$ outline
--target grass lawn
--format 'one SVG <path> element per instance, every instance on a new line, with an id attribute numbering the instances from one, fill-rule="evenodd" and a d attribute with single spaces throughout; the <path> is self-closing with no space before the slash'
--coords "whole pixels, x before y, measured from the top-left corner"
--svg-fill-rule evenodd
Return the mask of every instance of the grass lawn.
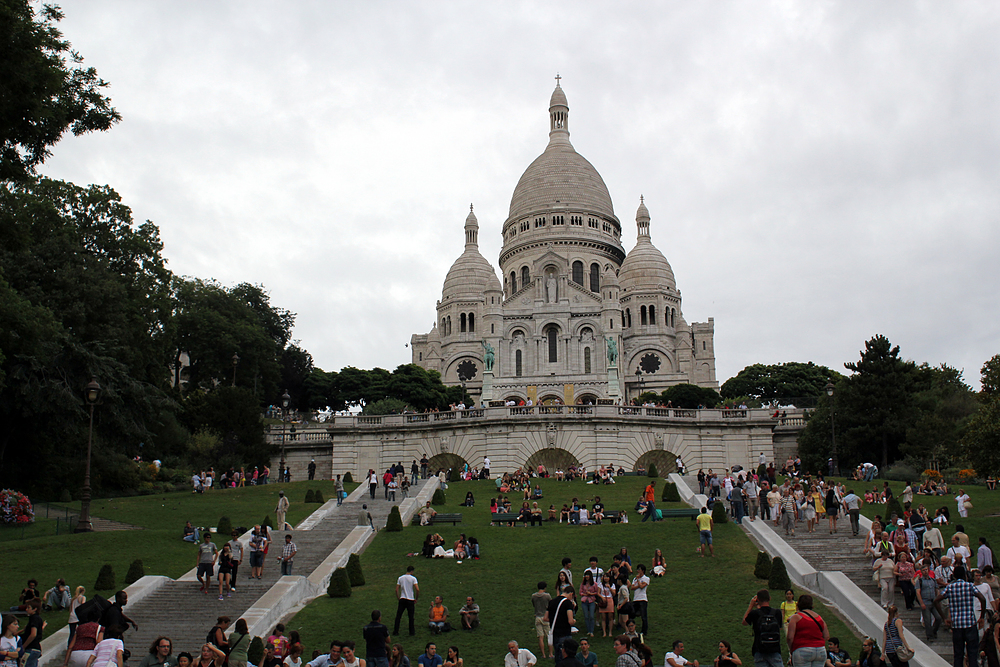
<path id="1" fill-rule="evenodd" d="M 360 628 L 368 622 L 371 609 L 380 609 L 391 632 L 396 606 L 393 586 L 408 564 L 415 565 L 421 592 L 416 615 L 417 637 L 408 637 L 404 617 L 399 638 L 413 664 L 432 636 L 426 625 L 427 612 L 434 595 L 443 595 L 453 627 L 460 627 L 459 609 L 470 594 L 481 607 L 481 627 L 471 634 L 459 630 L 433 637 L 442 655 L 451 644 L 459 647 L 468 667 L 500 664 L 510 638 L 539 656 L 530 598 L 540 580 L 548 581 L 551 594 L 563 557 L 570 556 L 577 588 L 590 556 L 598 556 L 602 569 L 610 565 L 612 556 L 626 546 L 634 564 L 649 564 L 655 549 L 661 548 L 667 561 L 667 576 L 653 579 L 649 589 L 650 632 L 646 641 L 654 651 L 654 664 L 660 664 L 675 638 L 685 641 L 685 657 L 711 663 L 721 639 L 729 640 L 746 665 L 751 664 L 752 631 L 740 623 L 747 604 L 762 584 L 752 576 L 757 549 L 734 523 L 715 526 L 716 558 L 700 558 L 695 551 L 699 532 L 690 519 L 668 519 L 661 522 L 579 527 L 549 523 L 540 528 L 490 527 L 489 499 L 496 491 L 492 481 L 451 484 L 443 511 L 464 513 L 462 525 L 435 527 L 449 543 L 462 533 L 479 538 L 483 559 L 462 561 L 406 557 L 409 552 L 419 551 L 428 529 L 408 526 L 400 533 L 381 532 L 361 558 L 367 584 L 345 599 L 317 598 L 285 625 L 301 633 L 308 656 L 315 649 L 325 651 L 333 638 L 358 641 L 361 657 L 365 650 Z M 631 509 L 648 479 L 628 476 L 615 485 L 597 487 L 581 483 L 543 482 L 544 508 L 553 503 L 558 508 L 575 495 L 588 504 L 597 492 L 609 509 Z M 860 640 L 829 611 L 818 605 L 818 610 L 850 653 L 856 653 Z M 599 627 L 591 644 L 602 665 L 614 665 L 612 639 L 601 638 Z M 478 501 L 473 509 L 458 506 L 470 489 Z M 586 633 L 581 609 L 577 626 Z M 509 494 L 516 509 L 522 500 Z"/>
<path id="2" fill-rule="evenodd" d="M 334 498 L 334 483 L 329 481 L 299 482 L 213 491 L 203 495 L 187 492 L 109 499 L 94 499 L 90 505 L 93 516 L 141 526 L 143 530 L 67 534 L 63 523 L 61 535 L 56 535 L 55 511 L 48 520 L 42 516 L 22 534 L 21 528 L 0 527 L 0 559 L 4 564 L 4 576 L 0 581 L 0 602 L 6 607 L 17 603 L 17 597 L 29 578 L 38 579 L 40 591 L 48 590 L 60 576 L 73 588 L 82 584 L 91 596 L 101 565 L 111 563 L 118 585 L 122 586 L 130 564 L 136 558 L 142 559 L 146 574 L 177 578 L 195 565 L 195 546 L 180 539 L 185 520 L 193 524 L 215 526 L 221 516 L 229 516 L 233 526 L 251 526 L 270 514 L 273 523 L 278 491 L 284 489 L 292 502 L 286 520 L 295 525 L 320 506 L 303 502 L 306 489 L 320 489 L 326 499 Z M 47 623 L 46 637 L 66 624 L 68 612 L 42 612 Z M 77 503 L 66 505 L 76 512 L 80 509 Z M 115 591 L 95 591 L 107 597 Z"/>

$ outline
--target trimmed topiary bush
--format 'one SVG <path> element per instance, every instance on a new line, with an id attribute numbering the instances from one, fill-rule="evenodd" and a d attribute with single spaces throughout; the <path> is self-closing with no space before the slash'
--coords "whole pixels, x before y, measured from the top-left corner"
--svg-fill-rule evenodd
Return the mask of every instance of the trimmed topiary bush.
<path id="1" fill-rule="evenodd" d="M 385 530 L 389 532 L 401 532 L 403 529 L 403 525 L 398 505 L 393 505 L 388 516 Z"/>
<path id="2" fill-rule="evenodd" d="M 444 491 L 439 488 L 435 490 L 431 501 L 432 505 L 439 505 L 437 506 L 445 505 L 446 501 L 446 497 Z"/>
<path id="3" fill-rule="evenodd" d="M 766 552 L 760 551 L 758 554 L 754 572 L 755 577 L 764 580 L 769 579 L 771 571 L 772 565 L 771 559 Z"/>
<path id="4" fill-rule="evenodd" d="M 721 524 L 728 523 L 729 519 L 725 504 L 722 500 L 717 500 L 714 504 L 712 511 L 712 517 L 715 524 Z"/>
<path id="5" fill-rule="evenodd" d="M 68 488 L 63 488 L 58 501 L 65 503 L 72 501 L 72 497 L 70 492 Z"/>
<path id="6" fill-rule="evenodd" d="M 757 470 L 758 478 L 763 481 L 768 479 L 767 473 L 767 469 L 765 465 L 759 465 Z"/>
<path id="7" fill-rule="evenodd" d="M 774 557 L 771 564 L 771 569 L 768 581 L 768 588 L 772 590 L 777 590 L 784 591 L 793 587 L 787 572 L 786 567 L 783 561 L 780 557 Z"/>
<path id="8" fill-rule="evenodd" d="M 94 587 L 95 590 L 106 591 L 116 589 L 116 580 L 113 568 L 110 564 L 104 564 L 100 570 L 96 581 Z"/>
<path id="9" fill-rule="evenodd" d="M 310 489 L 306 491 L 304 501 L 306 503 L 311 503 L 315 502 L 314 497 L 314 490 Z"/>
<path id="10" fill-rule="evenodd" d="M 144 570 L 143 561 L 140 559 L 135 559 L 130 565 L 124 581 L 125 586 L 130 585 L 144 576 Z"/>
<path id="11" fill-rule="evenodd" d="M 449 483 L 453 483 L 461 481 L 461 472 L 456 468 L 450 468 L 448 474 L 448 479 Z"/>
<path id="12" fill-rule="evenodd" d="M 337 568 L 331 577 L 327 592 L 330 597 L 337 598 L 341 598 L 350 597 L 352 593 L 351 588 L 351 584 L 349 576 L 347 572 L 344 568 Z"/>
<path id="13" fill-rule="evenodd" d="M 681 499 L 676 484 L 668 481 L 664 483 L 664 485 L 661 497 L 661 501 L 666 502 L 679 502 Z"/>
<path id="14" fill-rule="evenodd" d="M 255 665 L 259 665 L 264 653 L 264 645 L 263 640 L 259 637 L 255 636 L 252 640 L 247 650 L 248 662 Z"/>
<path id="15" fill-rule="evenodd" d="M 350 471 L 349 471 L 344 474 L 343 478 L 343 482 L 346 484 L 354 482 L 352 474 Z"/>
<path id="16" fill-rule="evenodd" d="M 232 533 L 232 526 L 230 518 L 226 516 L 221 516 L 216 529 L 217 534 L 224 536 L 228 540 Z"/>
<path id="17" fill-rule="evenodd" d="M 886 522 L 889 521 L 894 512 L 897 518 L 898 519 L 904 517 L 904 511 L 897 497 L 893 495 L 893 498 L 886 504 L 884 516 Z M 895 526 L 891 527 L 894 531 Z"/>
<path id="18" fill-rule="evenodd" d="M 314 493 L 314 502 L 320 504 L 324 504 L 325 502 L 324 498 L 321 491 L 318 488 Z"/>
<path id="19" fill-rule="evenodd" d="M 266 515 L 262 522 L 260 524 L 262 528 L 265 526 L 270 527 L 268 528 L 273 528 L 273 524 L 271 520 L 270 515 Z"/>
<path id="20" fill-rule="evenodd" d="M 360 558 L 357 553 L 352 553 L 349 557 L 346 569 L 349 577 L 350 583 L 352 587 L 365 585 L 365 578 L 361 567 Z"/>
<path id="21" fill-rule="evenodd" d="M 647 473 L 648 477 L 653 478 L 658 478 L 658 471 L 655 463 L 651 463 Z"/>

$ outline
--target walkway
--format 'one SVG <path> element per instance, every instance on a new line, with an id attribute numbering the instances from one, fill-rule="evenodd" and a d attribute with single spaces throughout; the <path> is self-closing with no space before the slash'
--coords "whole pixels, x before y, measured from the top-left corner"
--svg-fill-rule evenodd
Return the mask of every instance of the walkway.
<path id="1" fill-rule="evenodd" d="M 170 637 L 174 646 L 174 655 L 184 650 L 196 655 L 218 616 L 229 616 L 233 623 L 278 581 L 280 573 L 277 557 L 286 534 L 291 534 L 298 549 L 294 562 L 294 574 L 306 576 L 312 573 L 356 526 L 362 503 L 367 503 L 377 526 L 383 527 L 393 503 L 386 501 L 380 486 L 373 502 L 366 493 L 353 492 L 350 498 L 309 529 L 298 529 L 291 531 L 271 530 L 275 540 L 264 563 L 262 580 L 249 580 L 249 558 L 246 553 L 236 584 L 238 591 L 222 601 L 218 600 L 218 585 L 206 594 L 199 591 L 199 585 L 192 572 L 166 584 L 133 606 L 126 606 L 126 612 L 139 626 L 139 630 L 126 633 L 126 643 L 136 663 L 144 656 L 155 638 L 161 635 Z M 427 482 L 421 481 L 414 490 L 414 494 Z M 191 560 L 195 561 L 195 550 L 192 545 Z M 302 525 L 311 523 L 308 518 Z"/>
<path id="2" fill-rule="evenodd" d="M 822 519 L 814 533 L 807 533 L 805 522 L 797 523 L 795 535 L 786 537 L 783 530 L 776 528 L 774 532 L 780 537 L 817 571 L 842 572 L 876 603 L 880 603 L 880 592 L 878 586 L 872 581 L 871 558 L 863 553 L 867 533 L 864 527 L 858 537 L 852 537 L 849 520 L 842 517 L 838 520 L 838 533 L 829 534 L 827 519 Z M 950 664 L 953 656 L 951 634 L 943 626 L 939 631 L 937 641 L 927 643 L 920 619 L 919 605 L 912 611 L 906 610 L 902 592 L 897 589 L 895 600 L 905 627 L 925 642 L 927 646 Z M 684 476 L 688 485 L 696 494 L 698 490 L 697 478 L 693 476 Z M 879 636 L 878 640 L 880 647 L 883 641 Z"/>

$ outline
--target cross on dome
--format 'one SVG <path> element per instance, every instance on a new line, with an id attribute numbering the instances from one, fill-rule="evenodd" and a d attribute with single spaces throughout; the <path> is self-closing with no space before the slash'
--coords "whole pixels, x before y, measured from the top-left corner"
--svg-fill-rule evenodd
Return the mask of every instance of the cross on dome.
<path id="1" fill-rule="evenodd" d="M 561 78 L 562 78 L 558 72 L 557 71 L 557 76 L 556 74 L 555 79 L 557 83 L 557 87 L 561 86 L 560 85 Z"/>

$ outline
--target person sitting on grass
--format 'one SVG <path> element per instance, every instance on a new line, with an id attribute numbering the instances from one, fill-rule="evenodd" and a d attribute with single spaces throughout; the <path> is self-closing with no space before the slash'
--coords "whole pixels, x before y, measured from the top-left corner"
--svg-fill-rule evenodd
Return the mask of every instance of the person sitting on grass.
<path id="1" fill-rule="evenodd" d="M 197 528 L 193 527 L 190 521 L 187 521 L 183 531 L 182 540 L 198 544 L 199 539 L 199 532 Z"/>
<path id="2" fill-rule="evenodd" d="M 479 618 L 480 609 L 478 604 L 474 600 L 473 596 L 467 596 L 465 605 L 461 607 L 460 611 L 462 628 L 470 631 L 478 627 L 480 623 Z"/>
<path id="3" fill-rule="evenodd" d="M 683 642 L 679 640 L 674 640 L 672 647 L 672 651 L 665 654 L 665 667 L 682 667 L 685 665 L 693 665 L 693 667 L 699 667 L 698 660 L 690 661 L 682 656 L 684 646 Z"/>
<path id="4" fill-rule="evenodd" d="M 433 635 L 443 632 L 448 620 L 449 612 L 447 607 L 443 605 L 443 598 L 438 594 L 434 599 L 429 611 L 429 627 Z"/>
<path id="5" fill-rule="evenodd" d="M 442 667 L 443 663 L 443 660 L 440 655 L 437 655 L 437 648 L 435 642 L 428 642 L 425 647 L 425 653 L 420 656 L 417 660 L 419 667 Z"/>
<path id="6" fill-rule="evenodd" d="M 840 648 L 839 638 L 835 637 L 830 637 L 827 642 L 827 659 L 825 663 L 825 667 L 851 667 L 852 663 L 847 651 Z"/>
<path id="7" fill-rule="evenodd" d="M 68 586 L 63 578 L 59 578 L 54 586 L 47 591 L 44 596 L 45 603 L 42 605 L 45 611 L 59 610 L 68 608 L 70 603 L 70 594 Z"/>

